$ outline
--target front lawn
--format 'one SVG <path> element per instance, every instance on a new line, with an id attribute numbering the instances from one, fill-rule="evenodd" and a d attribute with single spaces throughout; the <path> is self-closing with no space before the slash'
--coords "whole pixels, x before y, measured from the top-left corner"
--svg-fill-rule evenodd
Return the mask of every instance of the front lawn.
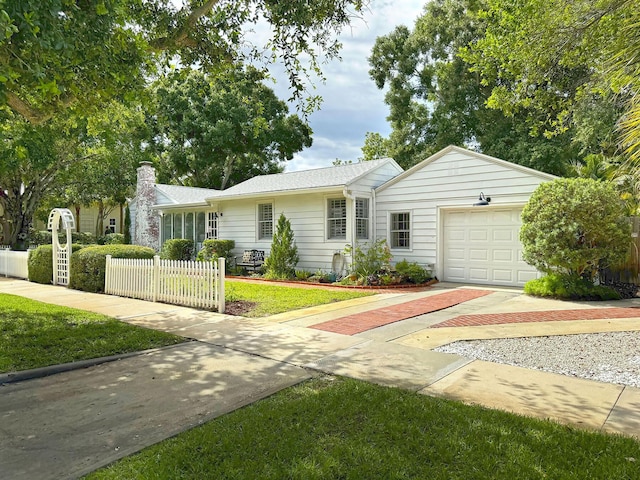
<path id="1" fill-rule="evenodd" d="M 225 299 L 227 303 L 229 313 L 241 314 L 248 317 L 261 317 L 303 308 L 373 295 L 371 291 L 309 288 L 293 287 L 263 283 L 253 283 L 230 280 L 226 280 L 225 285 L 226 294 Z M 239 302 L 243 304 L 242 310 L 233 310 L 234 302 Z"/>
<path id="2" fill-rule="evenodd" d="M 139 351 L 183 342 L 184 338 L 173 335 L 131 325 L 107 316 L 70 308 L 57 306 L 7 294 L 0 294 L 0 373 L 17 371 L 117 354 Z"/>
<path id="3" fill-rule="evenodd" d="M 508 479 L 640 479 L 640 443 L 630 438 L 602 434 L 460 403 L 342 378 L 325 377 L 306 382 L 148 448 L 109 467 L 90 474 L 88 479 L 302 479 Z"/>

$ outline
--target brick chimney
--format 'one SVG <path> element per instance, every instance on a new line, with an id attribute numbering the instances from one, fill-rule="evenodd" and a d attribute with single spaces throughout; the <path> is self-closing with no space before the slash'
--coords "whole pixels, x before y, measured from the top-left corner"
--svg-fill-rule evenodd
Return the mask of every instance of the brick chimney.
<path id="1" fill-rule="evenodd" d="M 137 180 L 135 217 L 134 244 L 159 249 L 159 217 L 157 212 L 153 211 L 151 207 L 157 203 L 155 186 L 156 180 L 156 172 L 151 162 L 143 161 L 137 171 Z"/>

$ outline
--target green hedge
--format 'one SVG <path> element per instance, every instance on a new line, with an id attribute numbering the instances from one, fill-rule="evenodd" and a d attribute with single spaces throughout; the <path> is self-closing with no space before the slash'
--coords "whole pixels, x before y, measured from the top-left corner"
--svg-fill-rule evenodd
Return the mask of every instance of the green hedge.
<path id="1" fill-rule="evenodd" d="M 52 284 L 53 270 L 52 245 L 42 245 L 37 248 L 29 251 L 28 264 L 28 279 L 33 282 L 43 284 Z M 72 244 L 72 253 L 84 248 L 84 245 Z"/>
<path id="2" fill-rule="evenodd" d="M 149 259 L 153 258 L 156 253 L 152 248 L 132 245 L 128 245 L 113 244 L 111 245 L 99 245 L 87 247 L 73 254 L 71 258 L 70 273 L 71 275 L 69 287 L 74 289 L 97 293 L 104 293 L 105 282 L 106 256 L 110 255 L 115 258 L 136 258 Z"/>
<path id="3" fill-rule="evenodd" d="M 210 261 L 215 260 L 220 257 L 229 258 L 231 252 L 235 247 L 235 240 L 209 239 L 203 242 L 203 248 L 197 253 L 197 261 Z"/>
<path id="4" fill-rule="evenodd" d="M 168 260 L 191 260 L 194 255 L 195 245 L 193 241 L 188 239 L 172 239 L 165 241 L 160 252 L 160 258 Z"/>
<path id="5" fill-rule="evenodd" d="M 30 245 L 52 245 L 52 231 L 43 230 L 41 231 L 31 231 L 29 235 L 29 241 Z M 72 234 L 72 244 L 78 244 L 87 245 L 96 243 L 96 239 L 95 235 L 89 232 L 74 232 Z M 66 243 L 66 232 L 62 231 L 58 231 L 59 240 L 62 244 Z"/>
<path id="6" fill-rule="evenodd" d="M 532 280 L 526 283 L 524 287 L 524 293 L 535 296 L 556 298 L 560 299 L 583 300 L 615 300 L 620 299 L 620 294 L 610 287 L 602 285 L 595 285 L 591 282 L 577 275 L 557 274 L 550 274 L 537 279 Z"/>

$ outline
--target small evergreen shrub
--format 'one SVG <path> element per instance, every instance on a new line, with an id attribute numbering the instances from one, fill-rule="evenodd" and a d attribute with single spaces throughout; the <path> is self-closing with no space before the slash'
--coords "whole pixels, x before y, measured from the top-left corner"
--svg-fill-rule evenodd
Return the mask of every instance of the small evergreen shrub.
<path id="1" fill-rule="evenodd" d="M 395 267 L 396 272 L 407 282 L 417 284 L 422 284 L 432 278 L 432 272 L 415 262 L 408 262 L 405 258 L 403 260 L 397 263 Z"/>
<path id="2" fill-rule="evenodd" d="M 231 252 L 235 247 L 235 240 L 213 239 L 208 239 L 203 242 L 203 247 L 197 254 L 196 260 L 201 261 L 214 261 L 221 257 L 228 258 L 231 256 Z"/>
<path id="3" fill-rule="evenodd" d="M 193 258 L 195 247 L 193 240 L 185 239 L 172 239 L 165 241 L 160 252 L 160 258 L 168 260 L 190 260 Z"/>
<path id="4" fill-rule="evenodd" d="M 272 243 L 270 254 L 265 260 L 264 266 L 265 270 L 265 278 L 274 279 L 289 279 L 295 277 L 295 267 L 299 260 L 298 252 L 290 222 L 282 213 L 278 220 Z"/>
<path id="5" fill-rule="evenodd" d="M 34 249 L 29 251 L 28 264 L 28 278 L 31 282 L 43 284 L 51 284 L 53 277 L 53 260 L 52 255 L 53 247 L 50 245 L 42 245 Z M 84 247 L 83 245 L 72 244 L 72 253 L 77 251 Z"/>
<path id="6" fill-rule="evenodd" d="M 124 243 L 127 244 L 131 244 L 131 215 L 129 205 L 127 205 L 125 209 L 124 225 L 123 227 Z"/>
<path id="7" fill-rule="evenodd" d="M 366 279 L 366 284 L 370 284 L 370 280 L 374 280 L 377 284 L 377 275 L 387 273 L 390 269 L 390 263 L 392 256 L 389 248 L 385 239 L 379 239 L 369 246 L 369 248 L 364 248 L 360 245 L 356 243 L 354 247 L 347 245 L 344 251 L 345 255 L 352 255 L 351 273 Z"/>
<path id="8" fill-rule="evenodd" d="M 615 300 L 620 299 L 620 295 L 613 289 L 609 287 L 601 285 L 595 285 L 590 281 L 577 275 L 559 274 L 549 274 L 537 279 L 531 280 L 524 285 L 524 292 L 530 295 L 544 297 L 550 297 L 560 299 L 583 300 Z"/>
<path id="9" fill-rule="evenodd" d="M 115 258 L 132 258 L 149 259 L 153 258 L 156 252 L 152 248 L 142 246 L 113 244 L 111 245 L 99 245 L 86 247 L 75 253 L 71 256 L 70 265 L 70 272 L 71 276 L 70 280 L 69 287 L 74 289 L 96 293 L 104 293 L 105 281 L 106 256 L 110 255 Z"/>

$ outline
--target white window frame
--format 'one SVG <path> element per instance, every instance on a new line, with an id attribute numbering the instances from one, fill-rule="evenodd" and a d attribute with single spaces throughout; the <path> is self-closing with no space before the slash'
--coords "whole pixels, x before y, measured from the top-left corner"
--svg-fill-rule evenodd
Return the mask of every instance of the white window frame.
<path id="1" fill-rule="evenodd" d="M 261 241 L 267 241 L 272 240 L 273 236 L 274 228 L 274 202 L 261 202 L 256 205 L 256 240 Z M 270 219 L 263 218 L 263 207 L 268 207 L 266 206 L 270 207 Z M 263 233 L 263 226 L 265 227 L 269 226 L 269 233 Z"/>
<path id="2" fill-rule="evenodd" d="M 109 218 L 109 222 L 108 227 L 111 233 L 116 233 L 116 219 L 114 218 Z"/>
<path id="3" fill-rule="evenodd" d="M 369 198 L 363 197 L 356 197 L 355 202 L 355 236 L 356 240 L 370 240 L 370 227 L 371 223 L 370 218 L 371 212 L 370 205 L 371 203 Z M 361 230 L 360 228 L 360 224 L 364 224 L 364 229 L 365 235 L 360 235 Z M 364 206 L 364 208 L 358 205 L 362 203 Z M 363 209 L 365 210 L 364 215 L 361 214 Z"/>
<path id="4" fill-rule="evenodd" d="M 347 236 L 347 205 L 346 198 L 342 197 L 334 197 L 332 198 L 327 198 L 325 203 L 326 207 L 326 240 L 346 240 Z M 332 202 L 343 202 L 343 208 L 344 216 L 332 216 L 332 211 L 338 207 L 332 207 Z M 332 234 L 338 229 L 331 228 L 338 222 L 342 222 L 342 229 L 343 233 L 340 235 L 336 235 Z"/>
<path id="5" fill-rule="evenodd" d="M 394 250 L 411 251 L 413 247 L 412 235 L 413 227 L 412 223 L 413 221 L 413 216 L 412 211 L 408 210 L 399 211 L 389 212 L 389 226 L 388 235 L 390 248 Z M 404 229 L 394 229 L 394 216 L 398 215 L 409 215 L 407 220 L 408 226 Z M 407 234 L 408 246 L 399 246 L 394 244 L 394 233 L 403 233 L 406 232 Z"/>
<path id="6" fill-rule="evenodd" d="M 217 212 L 208 211 L 206 216 L 205 233 L 205 239 L 218 239 L 218 216 Z"/>

